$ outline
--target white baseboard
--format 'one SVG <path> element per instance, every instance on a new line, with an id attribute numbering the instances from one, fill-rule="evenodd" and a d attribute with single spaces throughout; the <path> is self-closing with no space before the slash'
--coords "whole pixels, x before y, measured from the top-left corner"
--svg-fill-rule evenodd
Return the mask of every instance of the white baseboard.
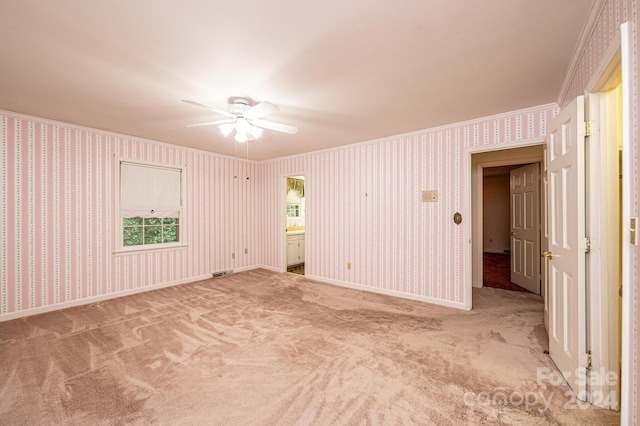
<path id="1" fill-rule="evenodd" d="M 0 315 L 0 322 L 2 322 L 29 316 L 60 310 L 72 307 L 90 304 L 129 295 L 145 292 L 178 285 L 205 280 L 211 278 L 211 274 L 207 274 L 200 276 L 194 277 L 182 280 L 147 286 L 98 296 L 69 301 L 57 304 L 23 310 Z"/>
<path id="2" fill-rule="evenodd" d="M 273 267 L 274 266 L 260 265 L 256 265 L 249 268 L 244 269 L 246 270 L 255 269 L 264 269 L 280 273 L 280 272 L 284 272 L 281 268 Z"/>
<path id="3" fill-rule="evenodd" d="M 207 274 L 200 276 L 194 277 L 182 280 L 164 283 L 133 289 L 87 298 L 80 299 L 47 306 L 23 310 L 0 315 L 0 322 L 7 321 L 24 317 L 34 315 L 60 310 L 72 307 L 85 305 L 98 302 L 120 297 L 168 287 L 200 281 L 212 278 L 211 274 Z M 264 265 L 254 265 L 250 266 L 233 269 L 233 273 L 237 273 L 261 268 L 270 270 L 276 272 L 282 272 L 280 269 Z"/>
<path id="4" fill-rule="evenodd" d="M 125 296 L 193 282 L 201 281 L 211 278 L 211 274 L 208 274 L 186 279 L 143 287 L 87 298 L 41 307 L 17 311 L 6 314 L 0 315 L 0 322 L 7 321 L 20 318 L 64 309 L 72 307 L 86 305 Z M 386 295 L 444 306 L 459 309 L 468 310 L 471 308 L 462 303 L 454 302 L 423 296 L 414 295 L 383 289 L 379 289 L 352 283 L 315 276 L 308 275 L 304 276 L 309 279 L 337 286 Z M 257 269 L 264 269 L 279 273 L 284 272 L 280 268 L 264 265 L 255 265 L 246 267 L 238 268 L 232 270 L 236 273 Z"/>
<path id="5" fill-rule="evenodd" d="M 307 275 L 305 275 L 305 278 L 329 284 L 335 285 L 352 289 L 370 292 L 417 301 L 453 308 L 465 310 L 469 310 L 472 308 L 464 303 L 447 301 L 445 300 L 424 296 L 414 295 L 406 293 L 397 292 L 392 290 L 380 289 L 333 279 L 329 279 L 322 277 Z"/>

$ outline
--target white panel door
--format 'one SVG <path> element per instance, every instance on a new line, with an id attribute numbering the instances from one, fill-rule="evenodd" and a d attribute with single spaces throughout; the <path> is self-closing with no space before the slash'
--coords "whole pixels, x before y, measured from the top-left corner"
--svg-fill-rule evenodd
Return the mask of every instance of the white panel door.
<path id="1" fill-rule="evenodd" d="M 550 122 L 547 141 L 548 195 L 548 251 L 543 253 L 549 274 L 549 349 L 551 357 L 579 399 L 585 400 L 585 384 L 578 379 L 585 373 L 581 360 L 586 349 L 585 314 L 585 238 L 584 121 L 584 100 L 581 95 Z"/>
<path id="2" fill-rule="evenodd" d="M 536 294 L 540 294 L 540 254 L 539 239 L 540 235 L 539 224 L 539 199 L 540 195 L 539 184 L 539 164 L 535 163 L 510 171 L 510 199 L 511 213 L 510 217 L 511 235 L 510 241 L 511 257 L 511 282 L 524 288 Z"/>

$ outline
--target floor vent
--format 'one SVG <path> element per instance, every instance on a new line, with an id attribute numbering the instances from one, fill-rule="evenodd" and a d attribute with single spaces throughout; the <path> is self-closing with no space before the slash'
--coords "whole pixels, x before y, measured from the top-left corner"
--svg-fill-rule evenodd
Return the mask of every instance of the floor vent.
<path id="1" fill-rule="evenodd" d="M 212 278 L 215 278 L 230 274 L 234 273 L 233 272 L 233 270 L 226 270 L 224 271 L 213 272 L 212 274 Z"/>

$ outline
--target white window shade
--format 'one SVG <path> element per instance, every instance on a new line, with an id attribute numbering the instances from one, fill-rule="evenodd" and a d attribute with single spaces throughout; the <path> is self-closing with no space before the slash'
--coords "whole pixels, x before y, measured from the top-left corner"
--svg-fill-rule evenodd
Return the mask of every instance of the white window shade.
<path id="1" fill-rule="evenodd" d="M 177 169 L 122 162 L 120 173 L 120 217 L 179 217 L 181 206 L 181 170 Z"/>

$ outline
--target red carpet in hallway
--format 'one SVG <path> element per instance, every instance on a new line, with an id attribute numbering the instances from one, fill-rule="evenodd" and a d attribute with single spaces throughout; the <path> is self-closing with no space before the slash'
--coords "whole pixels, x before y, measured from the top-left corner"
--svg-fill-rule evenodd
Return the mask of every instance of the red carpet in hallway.
<path id="1" fill-rule="evenodd" d="M 510 254 L 488 253 L 483 253 L 483 264 L 484 286 L 489 287 L 507 290 L 531 293 L 531 292 L 511 282 L 510 277 Z"/>

